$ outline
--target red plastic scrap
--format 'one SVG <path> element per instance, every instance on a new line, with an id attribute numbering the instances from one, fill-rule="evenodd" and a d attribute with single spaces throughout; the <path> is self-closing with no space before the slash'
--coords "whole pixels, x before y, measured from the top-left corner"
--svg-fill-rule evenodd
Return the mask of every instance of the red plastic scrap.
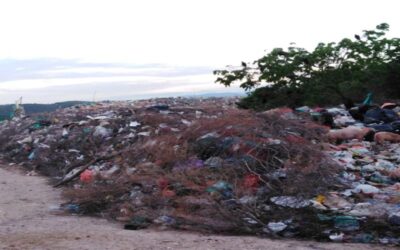
<path id="1" fill-rule="evenodd" d="M 163 190 L 168 187 L 169 183 L 169 180 L 168 179 L 164 177 L 160 177 L 157 181 L 157 184 L 159 188 Z"/>
<path id="2" fill-rule="evenodd" d="M 162 196 L 166 198 L 170 198 L 175 196 L 176 194 L 174 191 L 167 188 L 166 188 L 162 190 Z"/>
<path id="3" fill-rule="evenodd" d="M 311 110 L 314 112 L 321 112 L 326 111 L 326 109 L 319 107 L 317 107 Z"/>
<path id="4" fill-rule="evenodd" d="M 258 175 L 253 174 L 249 174 L 244 177 L 244 184 L 243 184 L 245 188 L 250 189 L 255 189 L 259 187 L 259 185 L 260 179 Z"/>
<path id="5" fill-rule="evenodd" d="M 91 170 L 86 170 L 80 174 L 80 181 L 84 183 L 91 183 L 94 179 L 94 172 Z"/>

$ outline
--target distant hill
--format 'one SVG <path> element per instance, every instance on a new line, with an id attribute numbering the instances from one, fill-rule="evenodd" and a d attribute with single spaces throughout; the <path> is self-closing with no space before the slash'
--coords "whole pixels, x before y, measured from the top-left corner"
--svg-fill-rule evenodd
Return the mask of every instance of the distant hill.
<path id="1" fill-rule="evenodd" d="M 192 94 L 182 95 L 185 97 L 200 97 L 204 98 L 215 97 L 235 97 L 235 96 L 239 97 L 243 97 L 247 94 L 246 93 L 238 92 L 209 92 L 204 93 Z"/>
<path id="2" fill-rule="evenodd" d="M 60 109 L 83 104 L 90 104 L 90 102 L 76 101 L 69 101 L 65 102 L 61 102 L 50 104 L 23 104 L 23 106 L 27 115 L 36 114 L 34 113 L 51 112 Z M 0 105 L 0 119 L 3 120 L 9 119 L 11 114 L 12 114 L 14 109 L 14 105 L 12 104 L 9 104 L 5 105 Z"/>

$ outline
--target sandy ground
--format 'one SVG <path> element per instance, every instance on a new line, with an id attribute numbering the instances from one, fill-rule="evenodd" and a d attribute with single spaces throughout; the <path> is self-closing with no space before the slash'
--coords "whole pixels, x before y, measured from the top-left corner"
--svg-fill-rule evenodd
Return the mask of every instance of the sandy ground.
<path id="1" fill-rule="evenodd" d="M 52 188 L 43 177 L 35 176 L 27 176 L 23 172 L 8 168 L 0 168 L 0 249 L 52 249 L 179 249 L 227 249 L 231 250 L 238 249 L 338 249 L 342 250 L 351 249 L 389 249 L 382 246 L 351 244 L 335 244 L 300 241 L 278 240 L 263 239 L 254 237 L 246 237 L 216 236 L 193 233 L 170 231 L 157 231 L 151 230 L 131 231 L 123 230 L 121 225 L 101 219 L 86 217 L 59 215 L 49 213 L 49 206 L 61 203 L 60 190 Z"/>

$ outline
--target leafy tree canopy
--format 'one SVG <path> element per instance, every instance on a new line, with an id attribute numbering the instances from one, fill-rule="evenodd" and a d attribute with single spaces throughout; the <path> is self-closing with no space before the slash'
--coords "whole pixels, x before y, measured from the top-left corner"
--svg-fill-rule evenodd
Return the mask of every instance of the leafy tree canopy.
<path id="1" fill-rule="evenodd" d="M 286 49 L 276 48 L 259 59 L 249 63 L 242 62 L 239 67 L 228 66 L 227 69 L 213 71 L 217 78 L 215 82 L 228 86 L 238 82 L 242 88 L 252 92 L 238 104 L 245 108 L 254 108 L 258 109 L 271 108 L 279 106 L 322 105 L 335 104 L 343 102 L 349 104 L 353 101 L 360 101 L 368 92 L 372 92 L 376 100 L 387 98 L 400 98 L 400 38 L 386 38 L 386 32 L 390 29 L 388 24 L 382 23 L 373 30 L 364 30 L 361 35 L 355 35 L 353 39 L 345 38 L 337 43 L 319 43 L 314 50 L 310 52 L 303 48 L 291 46 Z"/>

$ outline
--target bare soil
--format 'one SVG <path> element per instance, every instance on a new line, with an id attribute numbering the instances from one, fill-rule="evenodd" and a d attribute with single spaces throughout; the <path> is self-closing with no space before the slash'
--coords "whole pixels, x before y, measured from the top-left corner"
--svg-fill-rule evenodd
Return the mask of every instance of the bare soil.
<path id="1" fill-rule="evenodd" d="M 240 249 L 336 249 L 340 250 L 355 249 L 390 249 L 392 248 L 376 245 L 328 243 L 320 243 L 308 241 L 280 240 L 265 239 L 254 237 L 232 236 L 219 236 L 177 231 L 161 231 L 149 230 L 131 231 L 123 230 L 120 224 L 97 218 L 67 215 L 54 215 L 49 210 L 50 206 L 60 204 L 62 201 L 60 189 L 54 189 L 49 185 L 44 177 L 36 176 L 30 176 L 15 167 L 2 167 L 0 171 L 0 249 L 14 250 L 25 249 L 52 249 L 136 249 L 225 249 L 229 250 Z"/>

